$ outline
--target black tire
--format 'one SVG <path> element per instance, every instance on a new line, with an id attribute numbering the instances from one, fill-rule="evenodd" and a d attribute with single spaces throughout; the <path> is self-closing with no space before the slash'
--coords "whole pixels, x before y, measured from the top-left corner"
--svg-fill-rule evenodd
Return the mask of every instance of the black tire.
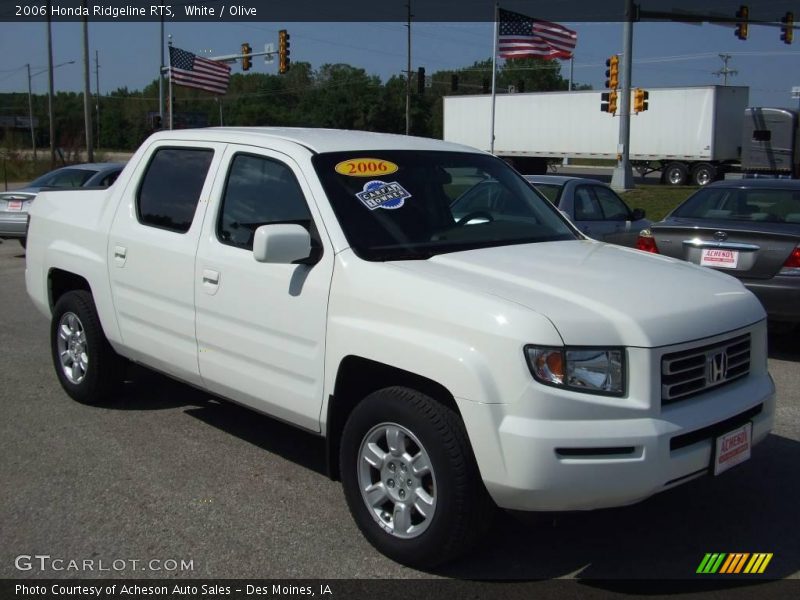
<path id="1" fill-rule="evenodd" d="M 400 387 L 393 387 L 373 392 L 354 408 L 343 430 L 340 451 L 340 473 L 346 499 L 354 520 L 368 541 L 381 552 L 399 563 L 418 568 L 430 568 L 453 559 L 469 550 L 490 525 L 495 508 L 484 487 L 461 419 L 453 410 L 412 389 Z M 399 426 L 417 437 L 420 447 L 412 439 L 406 447 L 407 454 L 422 447 L 432 467 L 428 490 L 435 499 L 435 505 L 427 519 L 413 507 L 408 509 L 411 515 L 424 522 L 425 529 L 414 537 L 403 538 L 391 532 L 395 522 L 388 520 L 389 508 L 385 508 L 386 524 L 379 524 L 380 519 L 361 494 L 361 444 L 371 435 L 381 435 L 381 427 Z M 397 460 L 389 451 L 381 464 Z M 371 474 L 378 469 L 368 466 L 362 467 Z M 383 484 L 382 476 L 375 472 L 378 483 Z M 390 479 L 385 485 L 395 487 Z"/>
<path id="2" fill-rule="evenodd" d="M 677 186 L 685 185 L 688 179 L 688 170 L 685 164 L 678 162 L 674 162 L 669 164 L 663 169 L 662 176 L 662 181 L 667 184 Z"/>
<path id="3" fill-rule="evenodd" d="M 87 404 L 100 404 L 108 401 L 124 378 L 125 361 L 112 349 L 103 332 L 93 299 L 89 292 L 82 290 L 66 292 L 58 300 L 54 308 L 51 323 L 51 352 L 54 366 L 59 382 L 68 395 L 75 400 Z M 85 367 L 79 367 L 77 373 L 72 373 L 75 380 L 71 380 L 65 371 L 67 367 L 62 364 L 60 340 L 69 347 L 70 343 L 65 337 L 70 337 L 76 345 L 72 347 L 74 356 L 85 356 Z M 80 334 L 70 336 L 62 335 L 62 325 L 70 326 L 64 320 L 71 320 L 68 315 L 74 315 L 83 333 L 82 340 Z"/>
<path id="4" fill-rule="evenodd" d="M 692 168 L 691 175 L 691 180 L 692 184 L 701 187 L 710 183 L 717 179 L 717 170 L 714 165 L 707 163 L 698 163 Z"/>

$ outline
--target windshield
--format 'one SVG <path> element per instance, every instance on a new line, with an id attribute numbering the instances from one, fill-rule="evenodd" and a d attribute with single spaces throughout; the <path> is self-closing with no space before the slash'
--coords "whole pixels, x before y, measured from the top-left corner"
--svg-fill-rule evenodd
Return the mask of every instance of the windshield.
<path id="1" fill-rule="evenodd" d="M 97 171 L 86 169 L 71 169 L 67 168 L 48 173 L 38 178 L 29 184 L 29 187 L 44 187 L 73 188 L 82 187 L 86 181 L 92 177 Z"/>
<path id="2" fill-rule="evenodd" d="M 672 217 L 697 219 L 743 221 L 761 221 L 785 223 L 800 223 L 800 190 L 752 188 L 748 189 L 734 188 L 705 188 L 697 192 L 673 212 Z"/>
<path id="3" fill-rule="evenodd" d="M 313 159 L 315 168 L 351 247 L 362 259 L 375 260 L 424 259 L 436 254 L 503 245 L 577 239 L 551 204 L 502 161 L 491 156 L 469 153 L 422 151 L 369 151 L 318 154 Z"/>

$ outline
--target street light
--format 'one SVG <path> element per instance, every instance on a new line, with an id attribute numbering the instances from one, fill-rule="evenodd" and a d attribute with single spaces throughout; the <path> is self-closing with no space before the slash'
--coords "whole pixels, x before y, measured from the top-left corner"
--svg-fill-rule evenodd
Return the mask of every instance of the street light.
<path id="1" fill-rule="evenodd" d="M 43 69 L 32 74 L 29 63 L 26 64 L 28 79 L 28 93 L 29 115 L 29 121 L 31 136 L 34 161 L 37 159 L 35 136 L 33 121 L 32 94 L 31 78 L 48 71 L 48 68 Z M 54 66 L 53 69 L 70 64 L 75 64 L 74 59 Z"/>

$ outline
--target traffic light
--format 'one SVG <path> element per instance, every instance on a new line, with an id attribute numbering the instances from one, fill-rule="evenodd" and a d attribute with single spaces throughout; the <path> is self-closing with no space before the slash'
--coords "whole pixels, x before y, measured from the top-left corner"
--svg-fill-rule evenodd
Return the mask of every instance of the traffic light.
<path id="1" fill-rule="evenodd" d="M 640 88 L 636 88 L 634 91 L 634 98 L 633 100 L 634 112 L 639 113 L 647 110 L 649 106 L 649 92 Z"/>
<path id="2" fill-rule="evenodd" d="M 423 95 L 425 87 L 425 67 L 419 67 L 417 77 L 417 90 L 419 95 Z"/>
<path id="3" fill-rule="evenodd" d="M 781 28 L 781 34 L 780 39 L 786 44 L 791 44 L 793 40 L 793 12 L 787 12 L 783 18 L 782 16 L 781 22 L 784 24 Z"/>
<path id="4" fill-rule="evenodd" d="M 245 42 L 241 45 L 242 65 L 242 71 L 248 71 L 251 67 L 251 56 L 252 50 L 250 44 Z"/>
<path id="5" fill-rule="evenodd" d="M 451 91 L 454 92 L 458 91 L 459 79 L 458 75 L 454 74 L 452 75 L 451 76 Z"/>
<path id="6" fill-rule="evenodd" d="M 284 29 L 279 30 L 279 41 L 278 45 L 279 51 L 279 73 L 284 74 L 290 69 L 290 36 L 285 28 Z"/>
<path id="7" fill-rule="evenodd" d="M 606 60 L 606 65 L 607 69 L 605 74 L 607 78 L 605 84 L 606 87 L 613 90 L 617 89 L 619 85 L 619 57 L 615 55 Z"/>
<path id="8" fill-rule="evenodd" d="M 741 40 L 746 40 L 748 36 L 749 7 L 745 5 L 741 5 L 739 9 L 736 13 L 737 22 L 735 32 L 735 36 Z"/>
<path id="9" fill-rule="evenodd" d="M 603 112 L 607 112 L 613 114 L 615 114 L 617 110 L 617 105 L 618 95 L 616 91 L 607 92 L 601 93 L 601 105 L 600 110 Z"/>

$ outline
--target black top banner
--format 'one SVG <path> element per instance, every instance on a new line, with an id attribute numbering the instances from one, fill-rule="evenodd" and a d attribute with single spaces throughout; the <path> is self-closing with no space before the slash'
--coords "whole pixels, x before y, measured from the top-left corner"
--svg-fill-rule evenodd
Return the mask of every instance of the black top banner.
<path id="1" fill-rule="evenodd" d="M 142 22 L 151 21 L 180 22 L 208 22 L 217 21 L 240 22 L 400 22 L 408 20 L 408 5 L 410 1 L 412 20 L 424 22 L 490 22 L 494 20 L 496 3 L 491 0 L 191 0 L 167 0 L 0 0 L 0 22 L 44 22 L 48 17 L 55 22 L 80 21 L 86 19 L 91 22 Z M 708 0 L 699 4 L 696 0 L 643 0 L 635 4 L 631 16 L 626 17 L 626 0 L 564 0 L 544 2 L 537 0 L 505 0 L 499 4 L 502 8 L 544 20 L 578 22 L 612 22 L 626 19 L 689 22 L 734 22 L 742 0 Z M 756 2 L 749 6 L 749 22 L 776 23 L 787 13 L 795 10 L 800 16 L 800 4 L 795 0 L 777 0 L 768 2 Z"/>

